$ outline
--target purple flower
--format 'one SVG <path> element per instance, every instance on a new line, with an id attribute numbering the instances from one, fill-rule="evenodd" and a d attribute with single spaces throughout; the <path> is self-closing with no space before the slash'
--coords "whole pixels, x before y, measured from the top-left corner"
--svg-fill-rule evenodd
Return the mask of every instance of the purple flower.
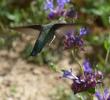
<path id="1" fill-rule="evenodd" d="M 110 93 L 107 88 L 106 90 L 105 88 L 103 96 L 100 92 L 96 92 L 95 95 L 96 96 L 98 100 L 110 100 Z"/>
<path id="2" fill-rule="evenodd" d="M 88 34 L 89 30 L 85 27 L 81 27 L 83 28 L 80 28 L 80 36 L 82 36 Z"/>
<path id="3" fill-rule="evenodd" d="M 71 79 L 79 79 L 72 73 L 72 69 L 68 70 L 62 70 L 63 74 L 63 77 Z"/>
<path id="4" fill-rule="evenodd" d="M 66 50 L 68 48 L 71 48 L 73 45 L 75 38 L 72 32 L 67 32 L 65 36 L 65 40 L 64 41 Z"/>
<path id="5" fill-rule="evenodd" d="M 64 8 L 64 5 L 69 2 L 71 1 L 69 0 L 57 0 L 57 2 L 58 6 Z"/>
<path id="6" fill-rule="evenodd" d="M 51 11 L 54 9 L 53 0 L 46 0 L 46 2 L 44 6 L 44 9 L 47 10 L 49 9 Z"/>
<path id="7" fill-rule="evenodd" d="M 65 35 L 64 43 L 64 47 L 65 49 L 76 48 L 81 48 L 82 50 L 82 45 L 83 47 L 84 43 L 80 36 L 74 34 L 74 32 L 70 31 L 72 32 L 67 32 Z"/>
<path id="8" fill-rule="evenodd" d="M 103 99 L 102 95 L 98 92 L 96 92 L 95 95 L 96 96 L 98 100 L 103 100 Z"/>
<path id="9" fill-rule="evenodd" d="M 79 80 L 73 80 L 73 82 L 71 86 L 71 88 L 74 92 L 74 94 L 81 92 L 88 91 L 90 89 L 94 89 L 95 88 L 97 83 L 96 84 L 95 77 L 94 79 L 92 75 L 89 75 L 89 80 L 88 77 L 87 78 L 85 74 L 84 76 L 86 78 L 79 78 Z"/>
<path id="10" fill-rule="evenodd" d="M 85 91 L 88 91 L 90 89 L 95 89 L 96 85 L 100 83 L 102 83 L 102 77 L 103 79 L 102 74 L 96 72 L 92 72 L 88 73 L 88 71 L 85 71 L 84 74 L 83 74 L 79 76 L 74 75 L 72 72 L 72 70 L 68 71 L 69 70 L 63 70 L 63 77 L 67 78 L 72 80 L 73 84 L 72 82 L 71 89 L 73 90 L 74 94 Z"/>
<path id="11" fill-rule="evenodd" d="M 49 20 L 50 19 L 53 19 L 55 17 L 55 13 L 54 12 L 50 12 L 48 15 Z"/>
<path id="12" fill-rule="evenodd" d="M 84 72 L 91 73 L 92 73 L 92 69 L 89 61 L 88 60 L 84 60 L 83 65 Z"/>
<path id="13" fill-rule="evenodd" d="M 64 5 L 70 1 L 71 0 L 57 0 L 57 5 L 58 6 L 54 7 L 53 0 L 46 0 L 44 7 L 45 10 L 50 10 L 50 12 L 48 16 L 49 19 L 53 19 L 56 18 L 60 16 L 64 16 L 64 11 L 65 13 L 64 6 Z"/>

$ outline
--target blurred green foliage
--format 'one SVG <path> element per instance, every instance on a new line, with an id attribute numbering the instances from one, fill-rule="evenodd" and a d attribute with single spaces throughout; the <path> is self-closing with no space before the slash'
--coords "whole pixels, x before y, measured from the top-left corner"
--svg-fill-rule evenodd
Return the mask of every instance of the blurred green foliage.
<path id="1" fill-rule="evenodd" d="M 110 12 L 109 14 L 110 10 L 110 0 L 97 0 L 99 1 L 93 0 L 85 0 L 85 4 L 84 7 L 81 8 L 82 11 L 90 15 L 91 16 L 97 17 L 98 19 L 97 20 L 99 19 L 99 20 L 100 22 L 99 23 L 102 21 L 103 25 L 106 27 L 108 27 L 108 24 L 110 27 L 110 24 L 108 20 L 109 20 Z M 100 20 L 99 18 L 101 18 Z"/>
<path id="2" fill-rule="evenodd" d="M 110 36 L 109 36 L 105 39 L 104 44 L 104 46 L 107 51 L 110 50 Z"/>
<path id="3" fill-rule="evenodd" d="M 0 3 L 0 22 L 1 22 L 6 25 L 18 25 L 23 23 L 27 24 L 40 23 L 38 24 L 45 23 L 46 20 L 43 19 L 46 19 L 45 16 L 43 8 L 43 0 L 30 0 L 30 2 L 29 2 L 28 6 L 25 7 L 26 3 L 27 3 L 26 0 L 21 0 L 17 1 L 13 0 L 1 0 Z M 23 5 L 21 8 L 21 4 Z M 25 1 L 25 2 L 21 2 L 24 1 Z M 29 0 L 27 0 L 28 2 Z"/>

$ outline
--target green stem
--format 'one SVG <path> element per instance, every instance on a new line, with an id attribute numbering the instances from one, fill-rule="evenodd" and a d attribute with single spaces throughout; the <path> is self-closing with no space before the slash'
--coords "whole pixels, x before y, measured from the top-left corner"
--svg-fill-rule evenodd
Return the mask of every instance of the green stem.
<path id="1" fill-rule="evenodd" d="M 107 52 L 105 60 L 105 64 L 109 63 L 108 62 L 109 55 L 110 51 L 110 49 L 108 49 Z"/>
<path id="2" fill-rule="evenodd" d="M 105 61 L 105 66 L 108 62 L 110 50 L 110 46 L 107 50 Z M 110 40 L 110 33 L 108 39 Z"/>
<path id="3" fill-rule="evenodd" d="M 101 91 L 104 95 L 104 89 L 102 83 L 100 87 L 101 89 Z"/>
<path id="4" fill-rule="evenodd" d="M 75 51 L 74 50 L 70 51 L 72 52 L 73 59 L 75 60 L 80 67 L 81 73 L 83 73 L 83 69 L 81 64 L 80 64 L 78 60 L 75 56 Z"/>

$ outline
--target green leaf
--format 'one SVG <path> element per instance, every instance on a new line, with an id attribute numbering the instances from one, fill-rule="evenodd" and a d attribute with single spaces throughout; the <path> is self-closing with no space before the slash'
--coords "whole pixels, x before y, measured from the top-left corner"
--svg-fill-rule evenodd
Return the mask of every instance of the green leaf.
<path id="1" fill-rule="evenodd" d="M 108 39 L 104 41 L 104 46 L 106 50 L 110 50 L 110 39 Z"/>
<path id="2" fill-rule="evenodd" d="M 90 88 L 88 91 L 89 93 L 94 94 L 95 92 L 95 88 Z"/>

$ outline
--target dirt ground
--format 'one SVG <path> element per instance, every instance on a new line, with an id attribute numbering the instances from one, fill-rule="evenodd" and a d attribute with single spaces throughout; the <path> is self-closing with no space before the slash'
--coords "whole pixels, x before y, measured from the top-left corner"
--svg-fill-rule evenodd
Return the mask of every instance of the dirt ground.
<path id="1" fill-rule="evenodd" d="M 15 53 L 15 52 L 5 50 L 1 50 L 0 53 L 0 100 L 58 100 L 58 97 L 55 97 L 53 96 L 58 94 L 56 93 L 58 88 L 63 86 L 63 88 L 70 88 L 68 82 L 65 80 L 59 79 L 60 73 L 57 73 L 51 70 L 49 67 L 45 66 L 41 66 L 39 67 L 38 65 L 30 63 L 27 63 L 26 61 L 19 57 Z M 59 65 L 66 66 L 68 63 L 68 61 L 66 60 L 62 60 L 59 64 Z"/>

